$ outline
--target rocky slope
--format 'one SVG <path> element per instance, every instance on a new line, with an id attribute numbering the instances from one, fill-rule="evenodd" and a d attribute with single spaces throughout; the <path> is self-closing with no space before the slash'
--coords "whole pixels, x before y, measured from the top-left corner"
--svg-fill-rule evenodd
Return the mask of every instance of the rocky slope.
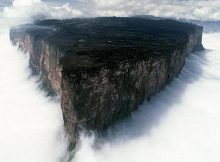
<path id="1" fill-rule="evenodd" d="M 136 110 L 139 104 L 161 90 L 175 77 L 180 73 L 185 63 L 185 59 L 190 52 L 203 49 L 202 44 L 201 45 L 203 28 L 192 24 L 183 23 L 172 20 L 150 20 L 139 18 L 97 18 L 81 19 L 59 20 L 41 20 L 34 23 L 11 28 L 10 37 L 13 44 L 17 44 L 22 51 L 30 53 L 30 66 L 35 74 L 40 74 L 44 86 L 50 94 L 54 94 L 60 96 L 61 100 L 61 106 L 66 130 L 70 137 L 70 143 L 75 144 L 77 140 L 78 132 L 82 127 L 100 132 L 116 121 L 130 115 L 132 111 Z"/>

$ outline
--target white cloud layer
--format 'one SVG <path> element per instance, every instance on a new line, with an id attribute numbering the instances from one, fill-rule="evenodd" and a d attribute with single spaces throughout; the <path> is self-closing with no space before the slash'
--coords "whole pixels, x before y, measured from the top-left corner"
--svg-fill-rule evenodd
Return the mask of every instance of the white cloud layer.
<path id="1" fill-rule="evenodd" d="M 78 0 L 58 1 L 43 2 L 40 0 L 15 0 L 12 6 L 5 9 L 5 13 L 10 17 L 17 17 L 34 16 L 52 18 L 61 18 L 82 17 L 105 16 L 122 16 L 145 15 L 149 15 L 166 17 L 185 18 L 190 19 L 213 20 L 220 20 L 220 0 L 202 0 L 198 1 L 192 0 L 165 0 L 161 1 L 157 0 Z"/>

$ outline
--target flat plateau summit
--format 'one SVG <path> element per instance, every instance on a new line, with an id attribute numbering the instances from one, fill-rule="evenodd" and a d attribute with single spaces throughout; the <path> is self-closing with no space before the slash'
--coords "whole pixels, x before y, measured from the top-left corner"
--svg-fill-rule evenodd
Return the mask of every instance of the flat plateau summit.
<path id="1" fill-rule="evenodd" d="M 203 49 L 202 42 L 202 36 L 203 28 L 199 26 L 187 23 L 180 22 L 173 20 L 155 20 L 142 18 L 128 17 L 121 18 L 117 17 L 102 17 L 98 18 L 79 18 L 64 20 L 39 20 L 31 24 L 22 25 L 11 28 L 10 37 L 13 44 L 17 44 L 22 51 L 30 53 L 30 66 L 34 74 L 40 74 L 44 87 L 48 90 L 49 94 L 53 94 L 60 96 L 64 122 L 66 131 L 69 135 L 72 146 L 77 142 L 79 130 L 83 127 L 87 129 L 99 132 L 104 130 L 115 122 L 130 115 L 142 102 L 161 90 L 175 77 L 177 77 L 184 65 L 185 59 L 190 52 Z"/>

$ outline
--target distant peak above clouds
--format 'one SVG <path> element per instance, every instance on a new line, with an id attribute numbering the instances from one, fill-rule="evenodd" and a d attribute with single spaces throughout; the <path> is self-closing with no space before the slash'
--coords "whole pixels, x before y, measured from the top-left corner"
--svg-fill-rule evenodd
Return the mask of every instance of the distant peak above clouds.
<path id="1" fill-rule="evenodd" d="M 45 1 L 37 0 L 14 0 L 13 5 L 10 7 L 5 8 L 5 14 L 10 17 L 39 17 L 36 15 L 40 15 L 40 17 L 51 18 L 56 18 L 60 19 L 64 18 L 81 17 L 111 16 L 123 16 L 146 15 L 150 15 L 164 17 L 182 18 L 186 19 L 209 20 L 220 20 L 220 0 L 162 0 L 62 0 L 43 0 Z"/>

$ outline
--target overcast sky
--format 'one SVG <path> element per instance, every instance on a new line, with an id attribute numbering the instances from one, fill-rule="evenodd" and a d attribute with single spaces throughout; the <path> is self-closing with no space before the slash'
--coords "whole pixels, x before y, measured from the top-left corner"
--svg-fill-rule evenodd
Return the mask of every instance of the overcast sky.
<path id="1" fill-rule="evenodd" d="M 212 20 L 220 20 L 220 0 L 65 0 L 44 0 L 43 2 L 40 0 L 15 0 L 14 3 L 12 12 L 14 12 L 16 9 L 20 11 L 21 16 L 25 15 L 29 12 L 34 15 L 43 15 L 50 18 L 68 18 L 82 16 L 90 17 L 95 16 L 123 16 L 144 15 L 148 15 L 168 17 L 183 18 L 191 19 Z M 11 11 L 6 9 L 7 14 L 11 16 L 18 16 L 11 13 Z"/>

